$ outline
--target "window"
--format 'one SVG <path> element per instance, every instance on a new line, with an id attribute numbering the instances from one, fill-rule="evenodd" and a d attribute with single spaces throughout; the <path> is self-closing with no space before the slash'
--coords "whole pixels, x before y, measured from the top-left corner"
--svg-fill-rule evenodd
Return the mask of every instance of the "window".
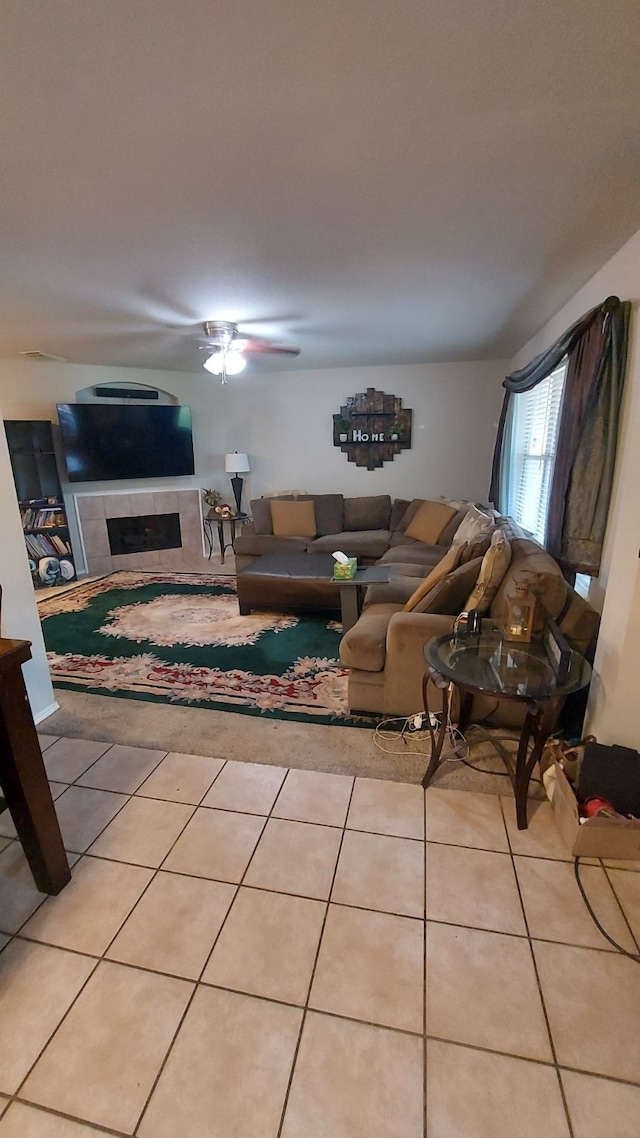
<path id="1" fill-rule="evenodd" d="M 554 467 L 559 425 L 567 363 L 566 358 L 549 376 L 530 391 L 513 395 L 510 401 L 503 453 L 502 486 L 502 499 L 505 513 L 510 514 L 524 528 L 530 531 L 540 543 L 545 544 L 549 500 Z"/>

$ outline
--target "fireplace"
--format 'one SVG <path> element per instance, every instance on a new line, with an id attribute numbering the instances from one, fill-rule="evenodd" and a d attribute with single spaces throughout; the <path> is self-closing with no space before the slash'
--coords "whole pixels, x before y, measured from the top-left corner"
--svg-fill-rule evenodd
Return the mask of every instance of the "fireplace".
<path id="1" fill-rule="evenodd" d="M 75 501 L 87 571 L 93 575 L 129 569 L 180 571 L 189 569 L 204 556 L 201 492 L 196 488 L 173 490 L 141 490 L 106 494 L 90 493 L 75 495 Z"/>
<path id="2" fill-rule="evenodd" d="M 130 517 L 110 518 L 106 520 L 111 555 L 123 555 L 147 552 L 157 550 L 181 548 L 182 544 L 179 513 L 168 513 Z"/>

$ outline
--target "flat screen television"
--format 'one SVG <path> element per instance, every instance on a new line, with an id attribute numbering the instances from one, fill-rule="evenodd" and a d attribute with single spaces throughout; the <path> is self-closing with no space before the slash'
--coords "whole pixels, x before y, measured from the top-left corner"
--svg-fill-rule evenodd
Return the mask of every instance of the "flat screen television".
<path id="1" fill-rule="evenodd" d="M 108 404 L 76 403 L 57 405 L 58 416 L 69 481 L 76 482 L 172 477 L 195 474 L 191 412 L 190 407 L 170 405 Z"/>

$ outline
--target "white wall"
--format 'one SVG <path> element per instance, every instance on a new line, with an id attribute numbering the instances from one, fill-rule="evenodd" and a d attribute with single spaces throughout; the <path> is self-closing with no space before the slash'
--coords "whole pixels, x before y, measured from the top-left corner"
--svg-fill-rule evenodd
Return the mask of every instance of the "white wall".
<path id="1" fill-rule="evenodd" d="M 392 497 L 441 496 L 487 499 L 491 458 L 502 394 L 500 384 L 507 370 L 505 361 L 493 361 L 252 374 L 250 368 L 224 385 L 204 371 L 184 373 L 7 360 L 0 362 L 0 388 L 4 418 L 56 420 L 55 402 L 74 401 L 77 390 L 99 383 L 132 381 L 152 384 L 175 395 L 193 410 L 196 476 L 162 481 L 162 486 L 213 486 L 232 501 L 229 477 L 224 470 L 224 453 L 235 449 L 249 454 L 252 469 L 245 479 L 243 504 L 248 506 L 249 498 L 280 489 L 296 488 L 350 495 L 389 493 Z M 347 397 L 366 390 L 368 386 L 402 397 L 404 406 L 413 408 L 413 446 L 376 471 L 358 468 L 332 443 L 333 417 Z M 154 486 L 154 482 L 62 483 L 68 506 L 70 493 Z M 76 534 L 72 533 L 76 555 L 80 549 Z"/>
<path id="2" fill-rule="evenodd" d="M 640 481 L 640 323 L 637 313 L 637 303 L 640 299 L 640 230 L 512 360 L 512 367 L 522 366 L 551 343 L 582 314 L 612 294 L 634 302 L 630 338 L 630 349 L 614 487 L 605 542 L 601 575 L 591 586 L 590 599 L 603 612 L 595 664 L 595 675 L 590 694 L 586 726 L 604 744 L 618 743 L 640 749 L 640 718 L 637 707 L 637 694 L 640 690 L 640 637 L 630 634 L 637 623 L 638 587 L 638 558 L 640 546 L 640 511 L 638 504 Z"/>
<path id="3" fill-rule="evenodd" d="M 341 492 L 348 496 L 387 493 L 393 497 L 438 496 L 442 495 L 487 499 L 491 459 L 502 394 L 500 385 L 506 371 L 504 361 L 338 369 L 249 375 L 245 373 L 216 392 L 220 449 L 245 451 L 250 457 L 252 471 L 248 488 L 253 497 L 278 489 L 300 488 L 318 492 Z M 368 386 L 402 398 L 404 406 L 413 409 L 412 447 L 374 471 L 357 467 L 333 444 L 333 416 L 349 396 L 366 391 Z"/>
<path id="4" fill-rule="evenodd" d="M 4 431 L 0 431 L 0 530 L 2 537 L 0 544 L 0 582 L 2 586 L 2 637 L 27 640 L 32 642 L 32 659 L 22 667 L 34 720 L 38 722 L 57 709 L 47 663 L 45 650 L 24 543 L 21 521 L 13 483 L 8 449 Z"/>

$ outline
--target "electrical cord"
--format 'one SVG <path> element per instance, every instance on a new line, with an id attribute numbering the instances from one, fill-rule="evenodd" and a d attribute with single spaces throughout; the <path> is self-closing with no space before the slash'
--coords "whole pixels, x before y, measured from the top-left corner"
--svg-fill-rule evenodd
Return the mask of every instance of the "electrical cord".
<path id="1" fill-rule="evenodd" d="M 498 709 L 500 704 L 499 700 L 495 700 L 495 706 L 481 718 L 474 721 L 474 726 L 481 726 L 487 723 L 490 718 Z"/>
<path id="2" fill-rule="evenodd" d="M 392 717 L 384 719 L 377 725 L 373 737 L 374 744 L 387 754 L 407 755 L 407 747 L 411 753 L 431 756 L 431 734 L 428 724 L 429 717 L 432 729 L 437 730 L 440 724 L 440 717 L 432 713 L 428 716 L 426 712 L 421 712 L 405 717 Z M 461 749 L 468 755 L 468 744 L 463 734 L 451 722 L 449 715 L 447 721 L 447 734 L 449 749 L 442 755 L 442 761 L 464 761 L 464 757 L 460 754 Z M 424 737 L 425 731 L 427 736 L 427 748 L 410 745 L 417 735 Z M 399 740 L 403 743 L 401 747 L 388 745 Z M 402 724 L 401 728 L 393 728 L 391 724 Z"/>
<path id="3" fill-rule="evenodd" d="M 599 931 L 610 944 L 621 954 L 627 957 L 636 963 L 640 963 L 640 955 L 630 952 L 616 942 L 605 930 L 596 915 L 586 894 L 580 875 L 579 866 L 580 858 L 575 856 L 574 863 L 574 871 L 577 884 L 588 912 Z"/>
<path id="4" fill-rule="evenodd" d="M 495 775 L 501 777 L 509 778 L 509 775 L 507 771 L 493 770 L 489 770 L 476 766 L 468 761 L 468 759 L 464 758 L 460 760 L 464 765 L 479 773 Z"/>

